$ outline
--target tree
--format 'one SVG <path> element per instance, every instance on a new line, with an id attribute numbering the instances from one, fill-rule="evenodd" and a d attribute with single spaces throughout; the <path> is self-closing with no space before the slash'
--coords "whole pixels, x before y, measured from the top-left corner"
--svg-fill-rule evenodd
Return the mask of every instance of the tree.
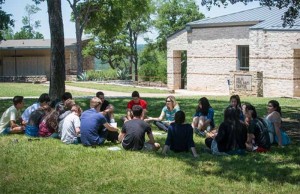
<path id="1" fill-rule="evenodd" d="M 98 7 L 98 11 L 90 13 L 90 19 L 86 25 L 85 31 L 93 36 L 93 41 L 90 41 L 85 49 L 84 54 L 92 55 L 99 59 L 103 62 L 109 64 L 112 69 L 127 69 L 128 58 L 130 51 L 128 48 L 128 36 L 125 31 L 126 23 L 126 19 L 125 12 L 127 3 L 126 1 L 112 0 L 107 0 L 105 1 L 98 1 L 96 6 Z"/>
<path id="2" fill-rule="evenodd" d="M 37 29 L 42 26 L 41 25 L 40 20 L 33 21 L 33 20 L 32 16 L 41 10 L 38 6 L 34 5 L 31 5 L 27 4 L 25 8 L 27 15 L 22 18 L 23 28 L 22 26 L 21 31 L 15 33 L 14 38 L 15 39 L 43 39 L 44 37 L 40 32 L 34 31 Z"/>
<path id="3" fill-rule="evenodd" d="M 157 11 L 157 18 L 155 21 L 154 26 L 158 29 L 157 45 L 160 50 L 166 51 L 167 47 L 166 48 L 167 37 L 179 30 L 183 29 L 187 23 L 193 21 L 198 20 L 204 18 L 203 14 L 199 12 L 199 9 L 194 0 L 162 0 L 157 2 L 158 6 Z"/>
<path id="4" fill-rule="evenodd" d="M 287 25 L 291 27 L 294 25 L 294 20 L 298 18 L 299 16 L 300 5 L 300 1 L 298 0 L 275 0 L 277 1 L 271 0 L 259 0 L 261 6 L 276 7 L 280 9 L 284 8 L 288 8 L 282 16 L 283 23 L 283 27 L 286 27 Z M 202 0 L 201 4 L 207 6 L 209 10 L 213 4 L 220 7 L 222 5 L 226 7 L 228 4 L 228 2 L 232 4 L 239 2 L 246 4 L 253 1 L 253 0 L 206 0 Z"/>
<path id="5" fill-rule="evenodd" d="M 47 0 L 48 13 L 49 17 L 49 21 L 51 41 L 51 48 L 50 71 L 50 82 L 49 95 L 52 100 L 56 99 L 61 97 L 65 91 L 65 62 L 64 33 L 62 15 L 61 4 L 61 0 Z M 43 2 L 45 0 L 33 0 L 34 2 L 39 3 Z"/>
<path id="6" fill-rule="evenodd" d="M 98 8 L 93 1 L 87 0 L 80 2 L 80 0 L 73 0 L 73 2 L 70 1 L 72 0 L 67 0 L 72 10 L 73 17 L 75 22 L 76 42 L 76 47 L 77 67 L 77 74 L 78 76 L 82 74 L 83 72 L 83 66 L 82 47 L 82 37 L 83 31 L 86 25 L 90 18 L 90 13 L 94 12 L 98 10 L 97 8 Z"/>
<path id="7" fill-rule="evenodd" d="M 154 9 L 151 5 L 151 0 L 137 0 L 137 2 L 135 1 L 130 1 L 130 4 L 128 4 L 126 9 L 125 9 L 128 16 L 127 26 L 129 42 L 130 44 L 130 67 L 134 66 L 135 77 L 135 81 L 138 81 L 138 57 L 137 44 L 137 40 L 139 35 L 144 33 L 147 32 L 150 27 L 151 23 L 150 15 L 153 11 Z M 130 71 L 130 74 L 132 74 L 132 71 Z"/>
<path id="8" fill-rule="evenodd" d="M 8 14 L 2 10 L 2 4 L 4 4 L 5 0 L 0 0 L 0 43 L 4 38 L 3 33 L 7 30 L 8 30 L 10 26 L 13 27 L 14 25 L 14 20 L 12 19 L 11 18 L 12 15 L 10 14 Z"/>

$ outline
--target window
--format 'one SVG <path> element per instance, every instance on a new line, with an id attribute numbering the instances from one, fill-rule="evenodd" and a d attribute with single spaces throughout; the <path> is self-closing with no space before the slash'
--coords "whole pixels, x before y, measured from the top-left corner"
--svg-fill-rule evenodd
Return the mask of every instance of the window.
<path id="1" fill-rule="evenodd" d="M 248 45 L 244 45 L 242 46 L 238 46 L 238 62 L 237 66 L 239 70 L 242 70 L 249 71 L 249 47 Z"/>

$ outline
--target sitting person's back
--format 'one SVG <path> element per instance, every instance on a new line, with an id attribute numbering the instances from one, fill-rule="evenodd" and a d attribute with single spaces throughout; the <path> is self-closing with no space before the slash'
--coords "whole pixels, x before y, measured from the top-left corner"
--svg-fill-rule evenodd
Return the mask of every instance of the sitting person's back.
<path id="1" fill-rule="evenodd" d="M 245 153 L 247 137 L 247 130 L 246 125 L 239 120 L 239 111 L 236 111 L 236 109 L 228 106 L 224 112 L 224 120 L 219 127 L 218 131 L 216 135 L 212 137 L 206 138 L 205 143 L 209 148 L 211 148 L 212 153 L 217 155 L 222 154 L 243 154 Z"/>
<path id="2" fill-rule="evenodd" d="M 167 151 L 169 149 L 175 152 L 186 152 L 190 150 L 188 149 L 191 149 L 194 156 L 197 157 L 197 155 L 193 138 L 193 129 L 191 125 L 189 124 L 184 124 L 185 120 L 185 114 L 183 111 L 179 111 L 175 113 L 175 122 L 170 125 L 168 129 L 168 134 L 163 151 L 164 155 Z"/>
<path id="3" fill-rule="evenodd" d="M 119 141 L 121 141 L 122 145 L 125 150 L 140 150 L 144 149 L 149 150 L 158 150 L 160 146 L 159 144 L 154 142 L 154 139 L 150 125 L 141 119 L 142 113 L 143 113 L 143 109 L 142 107 L 138 105 L 134 105 L 132 108 L 133 117 L 134 118 L 124 123 L 122 130 L 119 136 Z M 146 132 L 149 138 L 149 142 L 145 142 L 145 136 Z"/>

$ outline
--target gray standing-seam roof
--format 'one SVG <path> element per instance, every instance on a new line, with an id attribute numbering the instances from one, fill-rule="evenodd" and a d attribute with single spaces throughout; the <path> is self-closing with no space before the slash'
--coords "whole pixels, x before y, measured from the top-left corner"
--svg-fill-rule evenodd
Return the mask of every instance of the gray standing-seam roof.
<path id="1" fill-rule="evenodd" d="M 13 48 L 14 49 L 50 49 L 51 45 L 51 40 L 49 39 L 22 39 L 18 40 L 6 40 L 1 41 L 0 46 L 0 48 L 5 49 Z M 76 39 L 65 39 L 65 47 L 74 46 L 76 45 Z"/>
<path id="2" fill-rule="evenodd" d="M 300 30 L 300 19 L 298 18 L 296 19 L 293 27 L 286 26 L 285 28 L 282 26 L 283 22 L 281 18 L 283 14 L 287 9 L 285 8 L 279 9 L 275 7 L 270 8 L 268 7 L 259 7 L 257 8 L 251 9 L 239 12 L 226 15 L 213 18 L 209 18 L 196 21 L 188 23 L 187 26 L 196 27 L 205 27 L 226 26 L 249 25 L 253 25 L 249 28 L 253 30 L 255 29 L 270 30 L 296 30 L 296 31 Z"/>

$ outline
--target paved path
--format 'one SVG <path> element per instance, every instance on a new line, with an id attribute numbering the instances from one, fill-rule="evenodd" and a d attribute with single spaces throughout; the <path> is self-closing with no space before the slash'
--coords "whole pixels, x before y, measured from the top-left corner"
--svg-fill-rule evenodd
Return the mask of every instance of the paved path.
<path id="1" fill-rule="evenodd" d="M 215 93 L 214 93 L 191 91 L 181 89 L 179 90 L 175 90 L 175 92 L 173 93 L 140 93 L 141 97 L 166 97 L 170 95 L 174 95 L 176 97 L 185 96 L 183 97 L 192 96 L 197 96 L 199 97 L 207 95 L 220 95 Z M 111 91 L 101 90 L 105 95 L 107 97 L 130 97 L 132 92 L 131 90 L 127 92 L 121 92 Z M 76 91 L 82 91 L 94 93 L 98 92 L 100 90 L 95 89 L 83 88 L 79 87 L 71 86 L 66 85 L 66 89 Z M 167 88 L 160 88 L 163 90 L 167 90 L 168 92 Z"/>
<path id="2" fill-rule="evenodd" d="M 209 92 L 205 92 L 189 91 L 182 89 L 178 90 L 175 90 L 174 93 L 140 93 L 140 96 L 143 97 L 166 97 L 170 95 L 172 95 L 176 97 L 181 97 L 196 96 L 200 98 L 200 97 L 208 95 L 218 96 L 219 94 Z M 128 92 L 124 92 L 110 91 L 102 90 L 100 91 L 104 92 L 105 96 L 109 98 L 122 97 L 131 97 L 132 90 L 128 90 Z M 95 89 L 85 88 L 66 85 L 66 90 L 77 91 L 84 92 L 88 92 L 96 94 L 99 90 Z M 38 98 L 38 96 L 26 96 L 26 98 Z M 10 99 L 13 97 L 0 97 L 0 99 Z M 136 86 L 136 88 L 154 88 L 152 87 L 146 87 Z M 158 89 L 169 91 L 167 88 L 155 88 Z M 48 85 L 49 87 L 49 83 L 44 85 Z M 122 86 L 126 87 L 128 86 L 124 85 Z M 75 96 L 74 96 L 75 98 L 77 97 Z"/>

